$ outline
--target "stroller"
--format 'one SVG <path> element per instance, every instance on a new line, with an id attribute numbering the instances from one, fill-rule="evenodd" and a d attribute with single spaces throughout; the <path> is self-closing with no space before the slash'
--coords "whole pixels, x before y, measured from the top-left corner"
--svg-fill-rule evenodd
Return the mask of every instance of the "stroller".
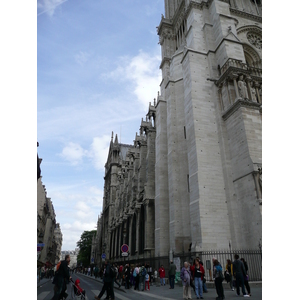
<path id="1" fill-rule="evenodd" d="M 80 283 L 79 279 L 76 280 L 74 284 L 74 282 L 72 278 L 71 281 L 71 299 L 76 300 L 88 300 L 88 297 L 84 294 L 86 293 L 82 293 L 77 286 Z M 77 283 L 78 281 L 78 284 Z"/>

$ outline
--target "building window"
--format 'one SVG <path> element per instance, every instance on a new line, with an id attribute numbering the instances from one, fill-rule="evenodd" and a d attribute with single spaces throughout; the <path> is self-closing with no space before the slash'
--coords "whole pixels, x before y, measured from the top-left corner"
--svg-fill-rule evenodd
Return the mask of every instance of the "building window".
<path id="1" fill-rule="evenodd" d="M 186 140 L 186 127 L 184 125 L 184 137 Z"/>
<path id="2" fill-rule="evenodd" d="M 188 194 L 190 191 L 189 178 L 189 174 L 187 174 L 187 182 Z"/>

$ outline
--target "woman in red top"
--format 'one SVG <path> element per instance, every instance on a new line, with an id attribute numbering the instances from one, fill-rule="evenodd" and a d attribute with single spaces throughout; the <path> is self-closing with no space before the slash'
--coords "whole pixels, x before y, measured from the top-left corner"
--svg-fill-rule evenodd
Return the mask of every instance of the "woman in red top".
<path id="1" fill-rule="evenodd" d="M 165 285 L 165 270 L 162 264 L 161 267 L 159 270 L 159 274 L 161 285 Z"/>

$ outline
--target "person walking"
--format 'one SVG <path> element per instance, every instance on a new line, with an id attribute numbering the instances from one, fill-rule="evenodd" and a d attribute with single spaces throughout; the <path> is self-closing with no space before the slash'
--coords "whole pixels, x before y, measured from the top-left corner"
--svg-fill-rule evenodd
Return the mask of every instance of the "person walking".
<path id="1" fill-rule="evenodd" d="M 154 269 L 154 275 L 153 282 L 154 282 L 157 287 L 159 284 L 157 280 L 158 276 L 158 273 L 156 269 Z"/>
<path id="2" fill-rule="evenodd" d="M 113 283 L 116 283 L 120 289 L 121 285 L 117 280 L 118 276 L 118 269 L 116 265 L 117 264 L 113 264 L 113 267 L 115 271 L 116 276 L 115 277 Z"/>
<path id="3" fill-rule="evenodd" d="M 248 295 L 251 296 L 251 292 L 249 283 L 248 268 L 248 267 L 247 263 L 244 258 L 239 259 L 243 262 L 245 268 L 246 274 L 246 276 L 244 276 L 244 282 Z"/>
<path id="4" fill-rule="evenodd" d="M 162 264 L 161 267 L 158 272 L 159 272 L 160 281 L 161 285 L 164 285 L 165 287 L 165 270 Z"/>
<path id="5" fill-rule="evenodd" d="M 191 289 L 190 285 L 191 275 L 189 267 L 189 264 L 186 262 L 184 262 L 184 266 L 181 270 L 180 277 L 182 281 L 183 289 L 183 298 L 186 299 L 192 299 L 191 293 Z"/>
<path id="6" fill-rule="evenodd" d="M 200 261 L 197 257 L 195 260 L 195 264 L 194 273 L 192 274 L 194 279 L 195 290 L 197 298 L 198 299 L 203 299 L 203 286 L 202 284 L 204 272 L 205 272 L 203 267 L 204 266 L 200 265 Z"/>
<path id="7" fill-rule="evenodd" d="M 242 288 L 242 292 L 245 298 L 250 296 L 246 294 L 244 282 L 244 276 L 246 276 L 246 273 L 244 265 L 242 261 L 240 259 L 239 261 L 239 256 L 240 255 L 236 254 L 234 256 L 235 259 L 233 263 L 233 274 L 236 280 L 236 292 L 239 297 L 240 293 L 240 284 Z"/>
<path id="8" fill-rule="evenodd" d="M 94 273 L 95 279 L 97 279 L 99 271 L 99 269 L 97 265 L 96 265 L 94 269 Z"/>
<path id="9" fill-rule="evenodd" d="M 56 272 L 53 281 L 54 285 L 55 283 L 54 290 L 54 295 L 51 300 L 58 300 L 63 297 L 67 299 L 68 294 L 65 292 L 67 287 L 66 286 L 67 282 L 72 279 L 69 273 L 69 269 L 68 265 L 70 264 L 70 255 L 66 255 L 64 261 L 61 261 L 59 267 Z"/>
<path id="10" fill-rule="evenodd" d="M 147 268 L 146 270 L 145 265 L 143 262 L 142 266 L 139 271 L 140 278 L 138 279 L 140 279 L 140 283 L 142 287 L 142 291 L 144 291 L 145 285 L 145 277 L 147 274 Z"/>
<path id="11" fill-rule="evenodd" d="M 107 300 L 110 296 L 111 298 L 111 300 L 114 300 L 115 299 L 114 294 L 114 290 L 113 285 L 116 274 L 113 268 L 110 264 L 108 260 L 106 260 L 104 265 L 103 286 L 101 291 L 98 296 L 94 296 L 96 300 L 100 300 L 104 293 L 107 292 Z"/>
<path id="12" fill-rule="evenodd" d="M 125 267 L 125 272 L 124 270 L 125 278 L 125 289 L 129 289 L 130 287 L 129 283 L 130 279 L 130 268 L 128 264 L 126 264 Z"/>
<path id="13" fill-rule="evenodd" d="M 148 286 L 148 290 L 150 290 L 150 286 L 149 282 L 150 278 L 149 274 L 147 273 L 145 277 L 145 290 L 147 290 L 147 286 Z"/>
<path id="14" fill-rule="evenodd" d="M 175 278 L 176 270 L 176 266 L 171 259 L 169 269 L 169 277 L 170 289 L 174 289 Z"/>
<path id="15" fill-rule="evenodd" d="M 225 299 L 223 287 L 222 283 L 224 278 L 223 277 L 222 271 L 222 267 L 221 265 L 215 257 L 213 260 L 213 277 L 215 281 L 215 285 L 217 294 L 219 296 L 215 299 L 220 300 Z"/>
<path id="16" fill-rule="evenodd" d="M 203 292 L 206 293 L 208 292 L 206 285 L 206 283 L 205 272 L 204 272 L 202 281 L 203 285 Z M 200 259 L 199 262 L 200 264 L 203 268 L 204 270 L 203 263 Z"/>
<path id="17" fill-rule="evenodd" d="M 134 290 L 139 290 L 139 264 L 136 264 L 136 266 L 133 272 L 133 275 L 135 279 L 135 285 Z"/>
<path id="18" fill-rule="evenodd" d="M 230 287 L 232 291 L 234 291 L 233 282 L 233 265 L 230 259 L 227 259 L 227 263 L 225 267 L 225 278 L 228 284 L 229 281 L 230 283 Z"/>

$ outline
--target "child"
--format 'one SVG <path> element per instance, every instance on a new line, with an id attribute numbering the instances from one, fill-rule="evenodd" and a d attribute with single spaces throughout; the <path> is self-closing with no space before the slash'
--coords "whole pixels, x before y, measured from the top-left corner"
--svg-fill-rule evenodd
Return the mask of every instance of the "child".
<path id="1" fill-rule="evenodd" d="M 85 295 L 85 290 L 81 288 L 79 284 L 80 284 L 80 280 L 78 279 L 76 279 L 75 284 L 75 288 L 76 286 L 75 291 L 76 289 L 75 294 L 77 295 L 81 295 L 81 293 L 84 297 Z"/>
<path id="2" fill-rule="evenodd" d="M 149 279 L 149 274 L 147 273 L 145 277 L 145 290 L 147 290 L 147 287 L 146 287 L 148 284 L 148 290 L 150 290 Z"/>

